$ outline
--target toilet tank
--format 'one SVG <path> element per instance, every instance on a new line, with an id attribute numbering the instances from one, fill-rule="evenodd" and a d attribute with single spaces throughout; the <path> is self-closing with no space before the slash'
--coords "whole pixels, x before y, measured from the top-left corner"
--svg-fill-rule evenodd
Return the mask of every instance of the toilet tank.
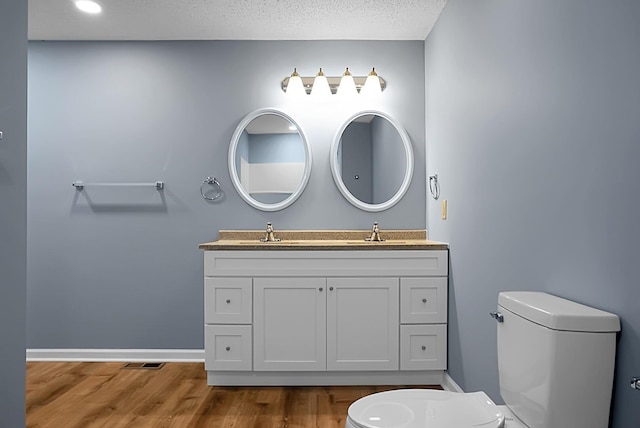
<path id="1" fill-rule="evenodd" d="M 498 301 L 498 309 L 504 320 L 497 325 L 498 368 L 501 396 L 512 412 L 530 428 L 601 428 L 608 427 L 615 359 L 616 334 L 620 329 L 619 318 L 615 315 L 542 292 L 501 292 Z"/>

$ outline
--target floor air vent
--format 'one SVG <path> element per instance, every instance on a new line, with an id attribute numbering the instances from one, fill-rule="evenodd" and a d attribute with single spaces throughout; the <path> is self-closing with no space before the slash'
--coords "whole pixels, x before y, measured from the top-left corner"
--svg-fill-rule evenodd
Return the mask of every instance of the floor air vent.
<path id="1" fill-rule="evenodd" d="M 166 364 L 163 362 L 128 362 L 122 367 L 125 369 L 139 369 L 156 370 L 161 368 Z"/>

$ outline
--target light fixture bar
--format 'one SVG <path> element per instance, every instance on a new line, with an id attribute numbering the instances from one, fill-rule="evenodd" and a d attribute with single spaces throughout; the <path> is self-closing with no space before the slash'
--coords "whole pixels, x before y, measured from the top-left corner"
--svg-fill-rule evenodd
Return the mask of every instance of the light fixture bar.
<path id="1" fill-rule="evenodd" d="M 336 94 L 338 88 L 340 84 L 342 76 L 326 76 L 329 84 L 330 89 L 332 94 Z M 300 76 L 306 93 L 310 95 L 315 78 L 315 76 Z M 360 92 L 366 81 L 368 76 L 353 76 L 357 91 Z M 281 83 L 281 89 L 286 92 L 289 83 L 290 77 L 285 77 Z M 382 90 L 386 89 L 386 81 L 382 77 L 378 76 Z"/>

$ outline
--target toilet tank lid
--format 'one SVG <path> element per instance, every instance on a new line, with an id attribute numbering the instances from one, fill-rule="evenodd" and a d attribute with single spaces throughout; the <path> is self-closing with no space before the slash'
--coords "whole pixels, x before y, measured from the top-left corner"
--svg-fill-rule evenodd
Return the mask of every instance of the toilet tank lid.
<path id="1" fill-rule="evenodd" d="M 500 292 L 498 302 L 500 306 L 528 320 L 555 330 L 589 332 L 616 332 L 620 330 L 620 321 L 617 315 L 587 306 L 546 293 L 540 292 L 514 291 L 510 292 Z"/>

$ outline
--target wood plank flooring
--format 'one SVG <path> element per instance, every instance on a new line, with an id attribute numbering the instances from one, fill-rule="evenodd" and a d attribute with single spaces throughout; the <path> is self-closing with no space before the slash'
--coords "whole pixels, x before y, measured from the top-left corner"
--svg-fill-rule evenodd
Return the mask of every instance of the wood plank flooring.
<path id="1" fill-rule="evenodd" d="M 261 387 L 212 387 L 206 385 L 206 375 L 202 363 L 168 363 L 158 370 L 123 369 L 123 363 L 61 363 L 29 362 L 27 366 L 26 399 L 27 428 L 85 428 L 154 427 L 195 428 L 199 427 L 232 428 L 343 428 L 348 408 L 353 401 L 371 393 L 403 387 L 401 386 Z M 426 388 L 442 389 L 438 386 L 422 386 Z"/>

